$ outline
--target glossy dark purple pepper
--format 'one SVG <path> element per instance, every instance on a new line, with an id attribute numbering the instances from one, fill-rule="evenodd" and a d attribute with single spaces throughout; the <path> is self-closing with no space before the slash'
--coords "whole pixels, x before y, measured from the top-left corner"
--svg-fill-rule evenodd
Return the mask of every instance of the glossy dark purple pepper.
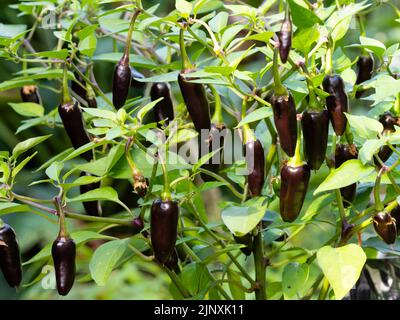
<path id="1" fill-rule="evenodd" d="M 271 104 L 273 108 L 274 117 L 274 121 L 277 131 L 279 139 L 280 145 L 287 155 L 291 157 L 294 156 L 296 146 L 297 136 L 297 121 L 296 108 L 294 100 L 290 92 L 288 96 L 279 96 L 273 95 L 271 99 Z"/>
<path id="2" fill-rule="evenodd" d="M 38 104 L 42 104 L 42 102 L 37 86 L 33 85 L 26 85 L 21 88 L 20 92 L 22 100 L 22 101 L 27 103 L 29 102 Z"/>
<path id="3" fill-rule="evenodd" d="M 327 108 L 329 112 L 332 125 L 337 136 L 342 136 L 345 131 L 347 123 L 347 119 L 344 113 L 348 111 L 348 99 L 345 91 L 343 79 L 337 75 L 329 76 L 331 75 L 326 75 L 323 81 L 323 87 L 324 91 L 330 94 L 326 99 Z"/>
<path id="4" fill-rule="evenodd" d="M 68 136 L 74 148 L 77 149 L 82 146 L 90 142 L 88 134 L 85 128 L 82 113 L 77 102 L 68 102 L 63 104 L 58 107 L 58 111 Z M 89 161 L 94 157 L 91 151 L 87 151 L 80 156 Z"/>
<path id="5" fill-rule="evenodd" d="M 374 61 L 372 57 L 373 56 L 367 55 L 369 56 L 362 56 L 358 59 L 357 64 L 357 76 L 356 83 L 357 85 L 362 83 L 371 79 L 374 67 Z M 362 90 L 358 90 L 356 94 L 356 98 L 360 98 L 363 94 L 366 91 Z"/>
<path id="6" fill-rule="evenodd" d="M 382 239 L 385 243 L 389 244 L 393 244 L 396 240 L 397 235 L 396 220 L 391 217 L 390 213 L 382 212 L 378 212 L 373 218 L 373 225 L 376 232 Z"/>
<path id="7" fill-rule="evenodd" d="M 164 125 L 168 125 L 168 123 L 174 119 L 174 113 L 172 99 L 171 101 L 170 89 L 167 83 L 154 83 L 151 88 L 150 92 L 151 100 L 154 101 L 158 100 L 160 98 L 164 98 L 158 102 L 154 108 L 155 115 L 155 119 L 157 123 L 161 121 L 166 120 Z"/>
<path id="8" fill-rule="evenodd" d="M 124 54 L 116 66 L 114 71 L 113 84 L 113 102 L 114 106 L 118 109 L 122 107 L 125 103 L 128 96 L 130 86 L 132 77 L 130 64 L 129 63 L 129 55 Z"/>
<path id="9" fill-rule="evenodd" d="M 265 161 L 264 150 L 261 143 L 258 139 L 256 140 L 247 142 L 245 146 L 246 161 L 249 170 L 251 170 L 247 178 L 249 192 L 252 197 L 259 196 L 261 195 L 264 183 L 265 175 Z"/>
<path id="10" fill-rule="evenodd" d="M 19 247 L 14 230 L 7 224 L 4 224 L 0 229 L 0 266 L 5 279 L 10 286 L 15 288 L 19 286 L 21 282 L 22 276 L 22 271 L 20 253 Z"/>
<path id="11" fill-rule="evenodd" d="M 303 147 L 304 155 L 306 161 L 312 170 L 318 170 L 324 162 L 327 148 L 328 135 L 329 127 L 329 114 L 327 110 L 317 111 L 312 110 L 303 112 L 301 122 L 304 141 Z"/>

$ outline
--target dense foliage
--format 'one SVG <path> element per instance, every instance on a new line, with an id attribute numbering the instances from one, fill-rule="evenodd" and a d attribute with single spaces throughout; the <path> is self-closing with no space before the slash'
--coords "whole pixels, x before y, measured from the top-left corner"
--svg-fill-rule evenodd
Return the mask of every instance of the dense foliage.
<path id="1" fill-rule="evenodd" d="M 343 299 L 398 299 L 399 248 L 396 242 L 400 216 L 400 153 L 395 146 L 400 144 L 400 49 L 400 10 L 398 1 L 224 0 L 128 1 L 106 0 L 23 0 L 3 6 L 6 19 L 0 26 L 0 52 L 3 71 L 0 84 L 1 105 L 3 109 L 0 160 L 0 264 L 4 277 L 4 294 L 10 298 L 6 286 L 21 288 L 15 297 L 41 299 L 63 297 L 85 299 Z"/>

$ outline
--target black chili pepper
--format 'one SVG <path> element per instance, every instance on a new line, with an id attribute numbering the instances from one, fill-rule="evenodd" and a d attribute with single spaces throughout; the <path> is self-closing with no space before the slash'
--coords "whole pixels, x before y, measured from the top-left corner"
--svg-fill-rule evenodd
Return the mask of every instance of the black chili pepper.
<path id="1" fill-rule="evenodd" d="M 83 202 L 83 205 L 87 214 L 93 216 L 99 216 L 101 212 L 100 202 L 98 201 L 86 201 L 88 202 Z M 80 186 L 80 193 L 82 194 L 87 192 L 93 190 L 100 188 L 100 182 L 96 182 L 92 183 L 83 185 Z M 81 177 L 84 176 L 90 176 L 92 175 L 86 172 L 82 172 L 80 175 Z"/>
<path id="2" fill-rule="evenodd" d="M 40 95 L 37 86 L 31 85 L 26 85 L 22 87 L 20 91 L 21 97 L 23 102 L 29 102 L 33 103 L 42 104 L 41 96 Z"/>
<path id="3" fill-rule="evenodd" d="M 385 243 L 389 244 L 393 244 L 396 240 L 397 234 L 396 221 L 395 219 L 391 217 L 390 213 L 384 212 L 378 212 L 373 218 L 373 225 L 376 232 L 382 239 Z"/>
<path id="4" fill-rule="evenodd" d="M 261 143 L 258 139 L 249 141 L 245 144 L 245 148 L 246 162 L 248 167 L 251 171 L 247 177 L 249 191 L 252 197 L 261 195 L 264 183 L 265 173 L 265 161 L 264 150 Z M 254 164 L 250 167 L 249 164 Z"/>
<path id="5" fill-rule="evenodd" d="M 312 170 L 318 170 L 321 166 L 325 159 L 326 152 L 327 148 L 328 134 L 329 128 L 329 114 L 327 110 L 317 111 L 312 110 L 308 110 L 303 112 L 301 121 L 304 140 L 304 153 L 305 159 L 308 164 Z"/>
<path id="6" fill-rule="evenodd" d="M 154 101 L 160 98 L 164 98 L 158 102 L 154 108 L 156 122 L 158 123 L 161 121 L 166 120 L 163 125 L 167 126 L 169 122 L 174 119 L 174 115 L 173 104 L 171 98 L 170 91 L 169 87 L 167 83 L 154 83 L 151 88 L 150 92 L 151 100 Z"/>
<path id="7" fill-rule="evenodd" d="M 337 144 L 335 151 L 335 168 L 339 168 L 343 163 L 349 160 L 358 158 L 358 150 L 354 144 Z M 343 202 L 344 207 L 348 207 L 352 203 L 354 199 L 356 194 L 357 184 L 355 183 L 351 185 L 341 188 L 340 190 L 344 201 Z"/>
<path id="8" fill-rule="evenodd" d="M 128 96 L 130 84 L 131 84 L 131 70 L 129 62 L 129 53 L 125 52 L 120 60 L 116 66 L 114 71 L 113 84 L 113 102 L 114 106 L 118 109 L 122 107 L 125 103 Z"/>
<path id="9" fill-rule="evenodd" d="M 297 136 L 296 113 L 296 107 L 292 96 L 290 92 L 288 92 L 287 95 L 273 95 L 271 99 L 271 104 L 273 108 L 274 117 L 274 121 L 277 131 L 279 139 L 280 144 L 282 148 L 288 156 L 292 157 L 294 155 L 295 151 Z"/>
<path id="10" fill-rule="evenodd" d="M 395 209 L 393 209 L 390 213 L 392 217 L 393 218 L 395 219 L 397 232 L 399 235 L 400 231 L 400 206 L 396 206 Z"/>
<path id="11" fill-rule="evenodd" d="M 179 211 L 179 207 L 177 202 L 170 200 L 166 200 L 156 199 L 153 203 L 151 209 L 150 228 L 151 226 L 151 241 L 156 259 L 163 265 L 165 263 L 174 250 L 177 237 L 177 230 Z"/>
<path id="12" fill-rule="evenodd" d="M 5 279 L 11 287 L 17 287 L 20 285 L 22 277 L 22 271 L 19 247 L 14 230 L 7 224 L 4 223 L 0 230 L 0 266 Z"/>
<path id="13" fill-rule="evenodd" d="M 56 240 L 53 242 L 52 249 L 52 255 L 54 263 L 56 278 L 57 289 L 59 294 L 64 296 L 68 294 L 72 287 L 75 279 L 76 265 L 75 267 L 76 247 L 75 242 L 67 236 L 58 236 Z"/>
<path id="14" fill-rule="evenodd" d="M 58 107 L 58 111 L 68 136 L 74 148 L 77 149 L 82 146 L 90 142 L 90 139 L 84 125 L 82 113 L 77 102 L 68 101 L 68 102 L 62 104 Z M 92 151 L 88 151 L 80 155 L 89 162 L 93 158 Z"/>
<path id="15" fill-rule="evenodd" d="M 337 75 L 326 75 L 323 81 L 323 90 L 330 94 L 330 96 L 326 98 L 327 108 L 330 114 L 330 119 L 335 132 L 337 136 L 342 136 L 345 131 L 347 123 L 347 119 L 344 113 L 348 111 L 348 99 L 345 91 L 343 79 Z"/>
<path id="16" fill-rule="evenodd" d="M 292 43 L 292 23 L 288 7 L 287 8 L 285 13 L 285 17 L 280 30 L 278 34 L 279 44 L 279 52 L 282 63 L 286 63 L 291 49 Z"/>

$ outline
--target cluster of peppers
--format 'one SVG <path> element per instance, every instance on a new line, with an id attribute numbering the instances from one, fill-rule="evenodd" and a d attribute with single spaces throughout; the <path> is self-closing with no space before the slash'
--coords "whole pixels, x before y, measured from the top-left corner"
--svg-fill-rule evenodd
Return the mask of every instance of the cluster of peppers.
<path id="1" fill-rule="evenodd" d="M 329 124 L 330 121 L 337 136 L 342 136 L 346 132 L 347 120 L 344 113 L 348 111 L 348 101 L 342 78 L 337 75 L 326 74 L 322 84 L 323 88 L 329 95 L 326 99 L 327 110 L 321 107 L 309 85 L 309 108 L 297 119 L 296 107 L 292 94 L 281 83 L 278 70 L 278 52 L 282 63 L 288 62 L 292 39 L 292 24 L 288 7 L 278 37 L 278 50 L 274 50 L 274 90 L 271 100 L 275 125 L 282 150 L 290 157 L 282 166 L 280 172 L 281 185 L 279 193 L 281 218 L 286 222 L 293 222 L 300 214 L 306 194 L 312 170 L 318 170 L 325 161 Z M 178 76 L 178 84 L 189 115 L 200 137 L 202 129 L 211 132 L 206 142 L 211 153 L 214 134 L 219 133 L 225 128 L 222 121 L 218 94 L 214 91 L 216 102 L 214 117 L 210 118 L 210 109 L 204 85 L 192 82 L 195 78 L 190 75 L 197 70 L 190 62 L 186 52 L 183 33 L 186 26 L 183 24 L 180 34 L 180 45 L 182 57 L 182 69 Z M 163 164 L 164 180 L 164 192 L 152 203 L 150 216 L 151 238 L 155 259 L 161 264 L 172 270 L 178 270 L 178 257 L 175 247 L 177 236 L 179 209 L 178 202 L 172 200 L 168 185 L 168 175 Z M 52 255 L 56 272 L 57 287 L 59 294 L 66 295 L 72 287 L 75 277 L 75 265 L 76 245 L 65 230 L 64 214 L 59 200 L 56 204 L 60 219 L 60 232 L 52 247 Z M 130 66 L 129 58 L 133 25 L 140 11 L 136 11 L 132 19 L 123 56 L 115 67 L 113 82 L 113 104 L 117 110 L 125 105 L 131 87 L 142 87 L 144 82 L 136 81 L 144 76 Z M 76 149 L 90 142 L 90 137 L 86 130 L 79 104 L 71 98 L 68 89 L 67 67 L 64 68 L 63 99 L 58 109 L 59 114 L 72 145 Z M 7 281 L 13 287 L 17 287 L 21 281 L 21 266 L 19 250 L 14 231 L 10 226 L 4 224 L 0 229 L 0 266 Z M 255 197 L 261 195 L 265 180 L 265 157 L 263 145 L 250 131 L 248 125 L 244 125 L 243 130 L 244 151 L 247 163 L 251 162 L 247 155 L 253 155 L 254 165 L 247 179 L 250 196 Z M 175 118 L 169 85 L 165 83 L 154 83 L 149 91 L 152 102 L 162 98 L 154 107 L 155 120 L 160 128 L 164 128 Z M 381 211 L 373 219 L 375 230 L 388 243 L 394 243 L 397 233 L 396 222 L 400 215 L 400 205 L 390 213 Z M 85 70 L 81 70 L 75 74 L 76 81 L 72 82 L 71 89 L 91 107 L 98 107 L 91 85 L 87 84 L 82 76 Z M 357 159 L 358 153 L 355 144 L 338 144 L 335 151 L 334 162 L 336 169 L 349 159 Z M 358 75 L 356 85 L 371 79 L 374 64 L 371 56 L 363 56 L 358 61 Z M 131 165 L 135 191 L 142 197 L 147 194 L 147 182 L 134 165 L 133 160 L 128 156 L 127 158 Z M 23 102 L 42 103 L 36 86 L 24 86 L 20 91 Z M 379 119 L 385 128 L 383 134 L 389 134 L 395 131 L 394 126 L 398 121 L 391 114 L 385 113 Z M 236 241 L 246 246 L 240 250 L 247 255 L 251 255 L 253 247 L 253 238 L 251 234 L 234 237 Z M 345 208 L 355 199 L 356 184 L 340 189 Z M 85 211 L 90 215 L 99 215 L 102 210 L 98 201 L 84 202 Z M 386 145 L 379 150 L 378 157 L 383 163 L 390 157 L 392 150 Z M 100 187 L 100 182 L 81 186 L 79 190 L 83 193 Z M 136 218 L 133 222 L 133 228 L 139 232 L 144 228 L 142 218 Z M 220 166 L 208 163 L 203 165 L 204 169 L 216 173 Z M 304 143 L 303 151 L 306 162 L 301 159 L 301 146 L 300 117 Z M 89 162 L 93 159 L 93 152 L 88 151 L 80 155 Z M 202 174 L 203 180 L 208 181 L 210 175 Z M 360 98 L 364 91 L 357 91 L 356 97 Z M 125 153 L 129 154 L 129 142 Z M 82 171 L 81 176 L 90 175 Z"/>

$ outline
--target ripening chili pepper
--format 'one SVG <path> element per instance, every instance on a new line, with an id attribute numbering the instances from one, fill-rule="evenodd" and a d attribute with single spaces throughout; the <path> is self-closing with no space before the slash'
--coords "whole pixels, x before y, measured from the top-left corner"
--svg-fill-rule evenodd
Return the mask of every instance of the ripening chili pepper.
<path id="1" fill-rule="evenodd" d="M 349 160 L 358 158 L 358 150 L 354 144 L 337 144 L 335 151 L 335 168 L 339 168 L 343 163 Z M 355 183 L 351 185 L 341 188 L 340 191 L 344 201 L 343 202 L 344 207 L 348 207 L 353 201 L 355 197 L 357 188 L 357 184 Z"/>
<path id="2" fill-rule="evenodd" d="M 383 212 L 378 212 L 373 218 L 373 225 L 376 232 L 382 239 L 385 243 L 389 244 L 393 244 L 396 240 L 397 235 L 396 220 L 389 214 L 391 213 Z"/>
<path id="3" fill-rule="evenodd" d="M 369 56 L 362 56 L 358 59 L 357 64 L 357 70 L 358 68 L 356 83 L 357 85 L 362 83 L 371 79 L 374 67 L 374 61 L 372 57 L 373 56 L 367 55 Z M 356 94 L 356 98 L 360 98 L 363 94 L 366 91 L 362 90 L 358 90 Z"/>
<path id="4" fill-rule="evenodd" d="M 253 236 L 249 233 L 243 236 L 237 236 L 233 235 L 234 238 L 237 243 L 245 245 L 247 247 L 240 248 L 241 252 L 247 256 L 251 255 L 253 248 Z"/>
<path id="5" fill-rule="evenodd" d="M 89 136 L 85 128 L 82 115 L 78 102 L 69 101 L 59 105 L 58 110 L 61 119 L 68 136 L 74 148 L 77 149 L 82 146 L 90 142 Z M 88 151 L 80 155 L 86 160 L 89 161 L 93 158 L 92 152 Z"/>
<path id="6" fill-rule="evenodd" d="M 342 136 L 345 131 L 347 123 L 347 119 L 344 113 L 348 111 L 348 99 L 345 91 L 343 79 L 338 75 L 326 75 L 323 81 L 323 90 L 330 94 L 330 96 L 326 98 L 327 109 L 328 109 L 330 115 L 330 119 L 334 130 L 337 136 Z"/>
<path id="7" fill-rule="evenodd" d="M 248 187 L 250 193 L 252 197 L 261 195 L 264 183 L 265 173 L 265 161 L 264 150 L 261 143 L 258 139 L 256 140 L 251 140 L 246 143 L 244 148 L 245 150 L 246 162 L 248 167 L 251 171 L 247 177 Z"/>
<path id="8" fill-rule="evenodd" d="M 162 264 L 164 264 L 172 253 L 174 249 L 177 237 L 177 230 L 179 211 L 179 207 L 177 202 L 169 199 L 164 200 L 160 199 L 156 199 L 153 203 L 151 209 L 150 227 L 151 229 L 151 241 L 156 259 Z"/>
<path id="9" fill-rule="evenodd" d="M 20 285 L 22 277 L 22 271 L 19 247 L 14 230 L 7 224 L 3 223 L 0 229 L 0 266 L 5 279 L 11 287 L 17 287 Z"/>
<path id="10" fill-rule="evenodd" d="M 87 214 L 93 216 L 99 216 L 101 212 L 100 202 L 98 201 L 85 201 L 87 202 L 83 202 L 83 205 Z M 81 194 L 100 188 L 100 182 L 93 182 L 93 183 L 82 185 L 80 185 L 80 192 Z M 84 176 L 90 176 L 92 175 L 86 172 L 82 172 L 80 175 L 81 177 Z"/>
<path id="11" fill-rule="evenodd" d="M 383 126 L 384 128 L 382 134 L 382 135 L 386 136 L 396 131 L 395 126 L 397 123 L 396 119 L 390 112 L 386 112 L 380 116 L 379 121 Z M 388 145 L 383 145 L 380 149 L 377 155 L 380 159 L 382 162 L 386 162 L 390 157 L 392 155 L 393 151 Z M 374 158 L 374 163 L 379 167 L 381 166 L 380 165 L 379 161 Z"/>
<path id="12" fill-rule="evenodd" d="M 329 114 L 328 110 L 316 111 L 318 110 L 308 110 L 303 112 L 301 121 L 304 140 L 304 153 L 305 159 L 308 164 L 312 170 L 318 170 L 321 166 L 325 159 L 326 152 L 327 148 L 328 134 L 329 128 Z"/>
<path id="13" fill-rule="evenodd" d="M 224 146 L 224 130 L 227 128 L 222 124 L 218 125 L 212 124 L 209 137 L 205 143 L 207 144 L 207 148 L 204 148 L 210 153 L 214 152 Z M 202 168 L 215 173 L 218 173 L 220 169 L 222 160 L 222 150 L 215 153 L 214 156 L 209 159 L 208 162 L 203 165 Z M 204 181 L 213 181 L 214 179 L 205 173 L 201 173 L 201 176 Z M 214 142 L 217 141 L 217 143 Z"/>
<path id="14" fill-rule="evenodd" d="M 167 126 L 169 122 L 174 119 L 174 113 L 172 99 L 171 101 L 170 89 L 167 83 L 154 83 L 151 88 L 150 92 L 151 100 L 154 101 L 160 98 L 164 98 L 156 104 L 154 108 L 155 114 L 155 119 L 158 124 L 161 121 L 166 120 L 163 125 Z"/>
<path id="15" fill-rule="evenodd" d="M 292 43 L 292 23 L 289 11 L 288 5 L 287 4 L 285 13 L 285 17 L 280 30 L 278 34 L 279 44 L 279 52 L 282 63 L 286 63 L 291 49 Z"/>
<path id="16" fill-rule="evenodd" d="M 139 89 L 143 89 L 145 86 L 146 85 L 145 82 L 142 82 L 135 79 L 144 79 L 145 77 L 144 75 L 137 70 L 135 68 L 131 67 L 131 76 L 132 74 L 131 84 L 130 84 L 132 88 Z"/>
<path id="17" fill-rule="evenodd" d="M 301 148 L 301 135 L 299 134 L 297 139 L 295 155 L 286 162 L 282 167 L 280 173 L 281 178 L 280 195 L 280 214 L 284 222 L 293 222 L 298 216 L 302 208 L 307 191 L 311 173 L 309 165 L 303 161 L 302 161 L 300 152 Z"/>
<path id="18" fill-rule="evenodd" d="M 40 95 L 37 86 L 33 85 L 26 85 L 22 87 L 20 91 L 21 97 L 23 102 L 29 102 L 33 103 L 42 104 L 41 96 Z"/>
<path id="19" fill-rule="evenodd" d="M 274 92 L 271 98 L 271 104 L 273 109 L 274 121 L 278 134 L 280 145 L 287 155 L 291 157 L 294 156 L 297 138 L 297 131 L 296 108 L 294 100 L 290 92 L 282 85 L 279 74 L 278 65 L 278 56 L 277 49 L 274 50 L 273 70 L 275 89 L 274 87 Z"/>
<path id="20" fill-rule="evenodd" d="M 61 236 L 59 235 L 53 243 L 52 248 L 52 255 L 54 263 L 56 278 L 57 289 L 59 294 L 64 296 L 68 294 L 72 287 L 75 279 L 75 266 L 76 246 L 74 240 L 67 236 Z"/>
<path id="21" fill-rule="evenodd" d="M 142 11 L 136 10 L 133 15 L 131 21 L 126 42 L 125 50 L 121 58 L 116 66 L 114 70 L 113 81 L 113 101 L 114 107 L 118 109 L 122 107 L 125 103 L 128 96 L 130 85 L 131 85 L 132 75 L 129 58 L 131 45 L 132 36 L 134 24 L 138 15 Z"/>
<path id="22" fill-rule="evenodd" d="M 196 71 L 190 62 L 186 50 L 184 40 L 184 29 L 182 28 L 180 32 L 180 46 L 182 58 L 182 69 L 178 76 L 178 81 L 182 96 L 185 104 L 196 130 L 200 133 L 202 129 L 210 130 L 211 126 L 209 103 L 206 96 L 206 92 L 203 85 L 204 84 L 189 82 L 198 79 L 189 75 Z"/>

